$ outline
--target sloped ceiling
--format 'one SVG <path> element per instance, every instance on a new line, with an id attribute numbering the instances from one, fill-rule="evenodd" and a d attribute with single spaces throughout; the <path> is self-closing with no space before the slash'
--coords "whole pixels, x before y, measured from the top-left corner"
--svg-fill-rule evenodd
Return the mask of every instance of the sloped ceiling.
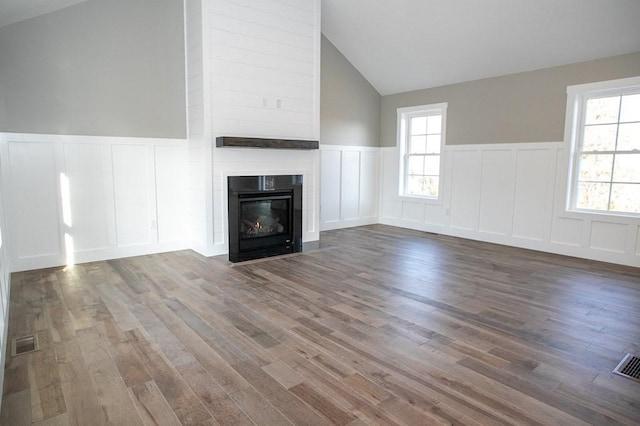
<path id="1" fill-rule="evenodd" d="M 87 0 L 0 0 L 0 27 L 24 20 L 48 13 L 82 2 Z"/>
<path id="2" fill-rule="evenodd" d="M 640 51 L 640 0 L 322 0 L 322 32 L 382 95 L 438 86 L 601 58 Z"/>
<path id="3" fill-rule="evenodd" d="M 640 0 L 322 0 L 322 32 L 349 60 L 380 93 L 384 95 L 531 70 L 640 51 Z M 0 0 L 0 27 L 64 8 L 87 0 Z"/>

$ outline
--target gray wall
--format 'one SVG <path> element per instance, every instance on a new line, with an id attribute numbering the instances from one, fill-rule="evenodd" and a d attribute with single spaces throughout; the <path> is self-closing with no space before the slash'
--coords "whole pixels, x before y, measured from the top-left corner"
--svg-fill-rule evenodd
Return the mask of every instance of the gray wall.
<path id="1" fill-rule="evenodd" d="M 397 108 L 434 103 L 448 102 L 447 119 L 447 145 L 562 141 L 564 137 L 564 123 L 566 103 L 566 86 L 640 75 L 640 52 L 604 59 L 481 80 L 386 96 L 382 97 L 381 124 L 381 146 L 396 146 L 396 130 Z"/>
<path id="2" fill-rule="evenodd" d="M 379 146 L 380 136 L 380 116 L 381 96 L 373 87 L 350 63 L 323 34 L 321 45 L 321 98 L 320 121 L 320 140 L 321 144 L 336 145 Z"/>
<path id="3" fill-rule="evenodd" d="M 0 131 L 7 132 L 85 135 L 183 138 L 186 134 L 183 5 L 182 0 L 92 0 L 55 12 L 0 28 Z"/>

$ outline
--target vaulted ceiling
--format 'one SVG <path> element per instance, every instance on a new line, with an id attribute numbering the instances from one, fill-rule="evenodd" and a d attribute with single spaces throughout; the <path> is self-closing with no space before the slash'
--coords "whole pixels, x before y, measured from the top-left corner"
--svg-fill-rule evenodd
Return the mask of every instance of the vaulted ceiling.
<path id="1" fill-rule="evenodd" d="M 640 0 L 322 0 L 322 30 L 325 35 L 382 95 L 537 69 L 640 51 Z M 51 12 L 86 0 L 0 0 L 0 26 Z"/>
<path id="2" fill-rule="evenodd" d="M 48 13 L 82 2 L 87 0 L 0 0 L 0 27 Z"/>
<path id="3" fill-rule="evenodd" d="M 379 92 L 383 95 L 532 70 L 640 51 L 640 0 L 326 0 L 322 0 L 322 32 L 349 60 Z"/>

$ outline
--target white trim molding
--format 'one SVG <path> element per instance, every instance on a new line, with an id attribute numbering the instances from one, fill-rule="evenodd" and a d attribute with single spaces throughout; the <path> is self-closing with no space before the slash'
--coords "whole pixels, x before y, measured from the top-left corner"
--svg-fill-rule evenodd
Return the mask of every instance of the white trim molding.
<path id="1" fill-rule="evenodd" d="M 566 180 L 566 163 L 562 160 L 566 154 L 566 145 L 562 142 L 493 144 L 447 146 L 444 153 L 445 175 L 443 202 L 441 206 L 417 200 L 408 200 L 397 195 L 399 154 L 398 148 L 380 148 L 381 178 L 379 223 L 506 245 L 632 266 L 640 267 L 640 219 L 627 217 L 566 213 L 564 207 Z"/>

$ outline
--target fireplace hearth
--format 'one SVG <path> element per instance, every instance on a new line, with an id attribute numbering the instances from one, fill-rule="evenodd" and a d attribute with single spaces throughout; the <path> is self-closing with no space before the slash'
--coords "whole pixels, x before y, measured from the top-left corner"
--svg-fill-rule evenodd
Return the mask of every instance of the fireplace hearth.
<path id="1" fill-rule="evenodd" d="M 228 176 L 228 213 L 229 235 L 229 261 L 237 262 L 302 251 L 302 175 L 267 175 L 265 176 Z"/>

